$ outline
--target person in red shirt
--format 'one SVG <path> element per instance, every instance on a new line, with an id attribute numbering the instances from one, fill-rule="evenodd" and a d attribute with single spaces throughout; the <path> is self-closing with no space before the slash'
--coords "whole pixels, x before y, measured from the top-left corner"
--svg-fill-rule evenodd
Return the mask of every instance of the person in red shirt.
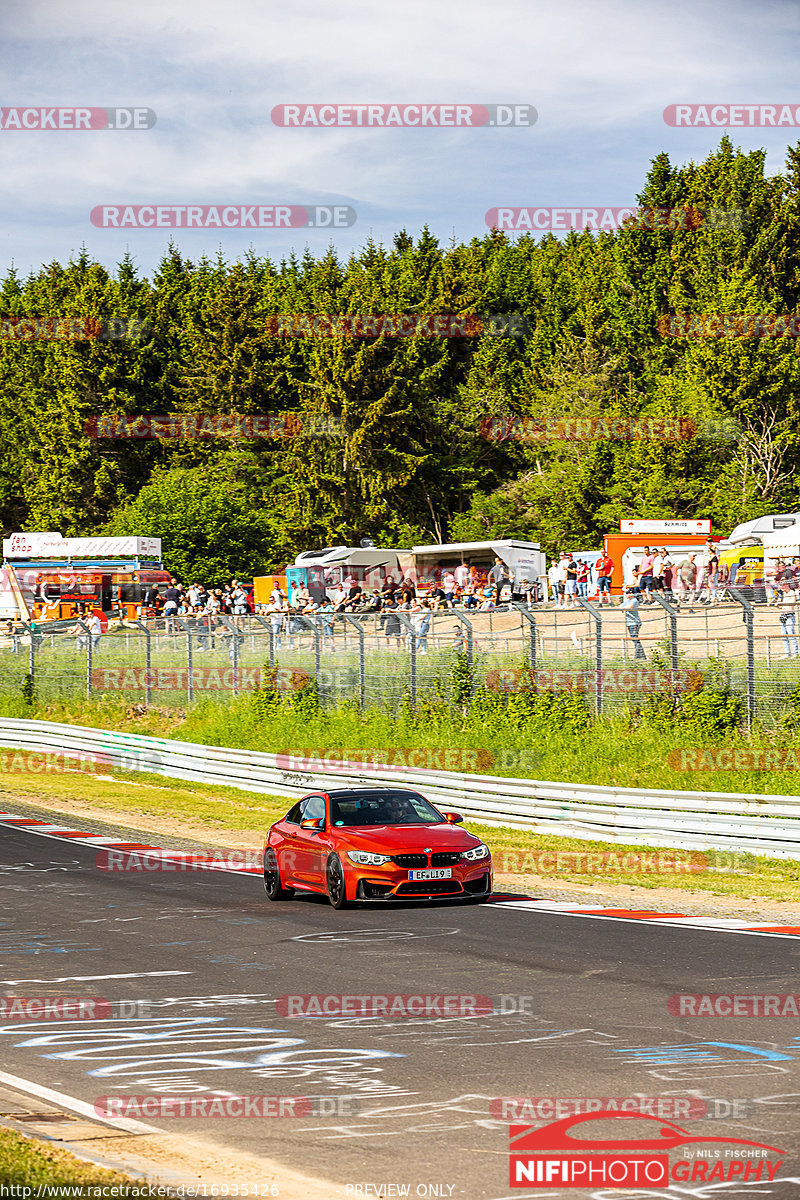
<path id="1" fill-rule="evenodd" d="M 595 567 L 598 585 L 598 598 L 601 605 L 611 603 L 611 582 L 614 570 L 614 564 L 610 557 L 604 552 L 596 562 Z"/>

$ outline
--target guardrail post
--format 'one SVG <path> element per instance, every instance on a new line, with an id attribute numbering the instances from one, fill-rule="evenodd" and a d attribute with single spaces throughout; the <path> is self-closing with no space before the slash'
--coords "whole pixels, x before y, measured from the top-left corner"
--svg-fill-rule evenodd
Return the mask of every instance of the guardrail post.
<path id="1" fill-rule="evenodd" d="M 520 602 L 512 602 L 510 607 L 515 610 L 528 622 L 529 628 L 529 663 L 531 672 L 535 674 L 536 668 L 536 640 L 537 630 L 535 618 Z"/>
<path id="2" fill-rule="evenodd" d="M 146 663 L 145 684 L 145 706 L 149 707 L 151 699 L 151 645 L 150 641 L 151 635 L 149 630 L 141 620 L 137 619 L 132 623 L 138 627 L 145 633 L 145 659 Z"/>
<path id="3" fill-rule="evenodd" d="M 677 610 L 672 606 L 662 597 L 655 592 L 650 592 L 650 597 L 663 607 L 668 615 L 670 624 L 670 640 L 671 668 L 673 672 L 677 672 L 678 668 L 678 655 Z"/>
<path id="4" fill-rule="evenodd" d="M 747 702 L 746 707 L 748 732 L 752 729 L 752 724 L 755 717 L 756 702 L 755 685 L 754 636 L 754 608 L 751 602 L 746 599 L 739 593 L 738 589 L 729 585 L 728 592 L 742 607 L 742 619 L 746 626 L 747 685 Z"/>
<path id="5" fill-rule="evenodd" d="M 341 614 L 346 621 L 357 629 L 359 640 L 359 687 L 360 707 L 364 709 L 366 694 L 366 675 L 365 652 L 365 634 L 363 626 L 356 618 L 344 612 Z"/>
<path id="6" fill-rule="evenodd" d="M 595 622 L 595 681 L 596 715 L 600 715 L 602 711 L 603 699 L 602 670 L 603 663 L 602 640 L 602 617 L 599 610 L 594 608 L 587 600 L 579 595 L 574 596 L 583 608 L 588 612 Z"/>

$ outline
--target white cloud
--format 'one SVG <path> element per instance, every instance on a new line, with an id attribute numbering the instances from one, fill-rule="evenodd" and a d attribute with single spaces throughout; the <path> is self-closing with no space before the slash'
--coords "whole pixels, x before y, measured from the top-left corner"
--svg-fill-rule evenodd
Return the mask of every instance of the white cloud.
<path id="1" fill-rule="evenodd" d="M 96 203 L 345 202 L 360 210 L 360 225 L 336 241 L 347 249 L 363 240 L 369 227 L 384 241 L 403 224 L 414 230 L 426 221 L 442 236 L 482 234 L 484 210 L 497 203 L 625 203 L 641 188 L 651 158 L 665 148 L 674 160 L 700 159 L 716 146 L 722 131 L 671 130 L 663 124 L 662 109 L 673 101 L 783 101 L 793 96 L 800 11 L 788 0 L 757 7 L 743 3 L 621 0 L 607 7 L 594 0 L 497 0 L 412 0 L 380 6 L 372 0 L 342 0 L 328 7 L 302 0 L 280 5 L 259 0 L 180 0 L 150 5 L 130 0 L 7 1 L 3 13 L 4 104 L 145 104 L 159 113 L 152 132 L 0 133 L 0 196 L 6 217 L 1 250 L 8 261 L 12 246 L 21 268 L 67 254 L 84 239 L 92 253 L 111 264 L 126 241 L 149 267 L 168 237 L 139 230 L 122 235 L 93 229 L 87 214 Z M 270 124 L 271 107 L 285 101 L 532 102 L 540 112 L 534 130 L 287 130 Z M 733 140 L 748 148 L 767 146 L 772 170 L 780 169 L 794 130 L 732 130 Z M 206 242 L 240 251 L 242 236 L 210 233 Z M 258 248 L 285 252 L 292 242 L 265 234 Z M 205 235 L 175 233 L 195 254 Z"/>

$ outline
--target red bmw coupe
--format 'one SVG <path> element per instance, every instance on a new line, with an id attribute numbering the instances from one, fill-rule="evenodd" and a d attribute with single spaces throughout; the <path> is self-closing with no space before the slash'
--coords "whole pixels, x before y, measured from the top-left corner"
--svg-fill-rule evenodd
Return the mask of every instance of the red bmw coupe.
<path id="1" fill-rule="evenodd" d="M 309 794 L 292 806 L 286 816 L 270 827 L 264 847 L 264 887 L 269 900 L 289 899 L 298 890 L 326 894 L 334 908 L 342 908 L 354 901 L 405 899 L 428 900 L 436 897 L 481 900 L 492 892 L 492 861 L 488 847 L 475 836 L 456 826 L 463 820 L 458 813 L 440 812 L 416 791 L 390 788 L 350 788 Z"/>

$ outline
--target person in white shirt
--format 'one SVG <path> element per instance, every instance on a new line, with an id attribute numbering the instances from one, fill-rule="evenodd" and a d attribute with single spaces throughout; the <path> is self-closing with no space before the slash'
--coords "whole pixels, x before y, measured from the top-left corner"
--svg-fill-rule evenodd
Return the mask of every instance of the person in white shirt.
<path id="1" fill-rule="evenodd" d="M 96 612 L 92 610 L 87 613 L 81 614 L 80 618 L 81 624 L 76 625 L 77 643 L 77 650 L 87 649 L 89 638 L 91 638 L 93 651 L 97 649 L 102 631 L 102 625 Z"/>
<path id="2" fill-rule="evenodd" d="M 800 653 L 798 649 L 798 640 L 796 636 L 796 616 L 798 595 L 789 582 L 785 582 L 782 586 L 778 603 L 782 610 L 779 617 L 784 642 L 785 652 L 782 658 L 787 659 L 791 657 L 800 657 Z"/>
<path id="3" fill-rule="evenodd" d="M 455 569 L 455 579 L 458 587 L 463 589 L 469 581 L 470 575 L 468 564 L 463 560 L 462 563 Z"/>
<path id="4" fill-rule="evenodd" d="M 664 587 L 663 577 L 665 562 L 665 558 L 661 551 L 656 551 L 652 565 L 653 585 L 653 590 L 663 595 Z"/>
<path id="5" fill-rule="evenodd" d="M 560 600 L 558 584 L 562 577 L 560 568 L 557 561 L 553 560 L 547 574 L 548 582 L 551 593 L 551 599 L 560 606 L 561 602 Z"/>
<path id="6" fill-rule="evenodd" d="M 443 590 L 445 594 L 445 600 L 448 608 L 454 607 L 454 601 L 457 584 L 455 575 L 451 571 L 447 571 L 444 576 L 443 583 Z"/>

